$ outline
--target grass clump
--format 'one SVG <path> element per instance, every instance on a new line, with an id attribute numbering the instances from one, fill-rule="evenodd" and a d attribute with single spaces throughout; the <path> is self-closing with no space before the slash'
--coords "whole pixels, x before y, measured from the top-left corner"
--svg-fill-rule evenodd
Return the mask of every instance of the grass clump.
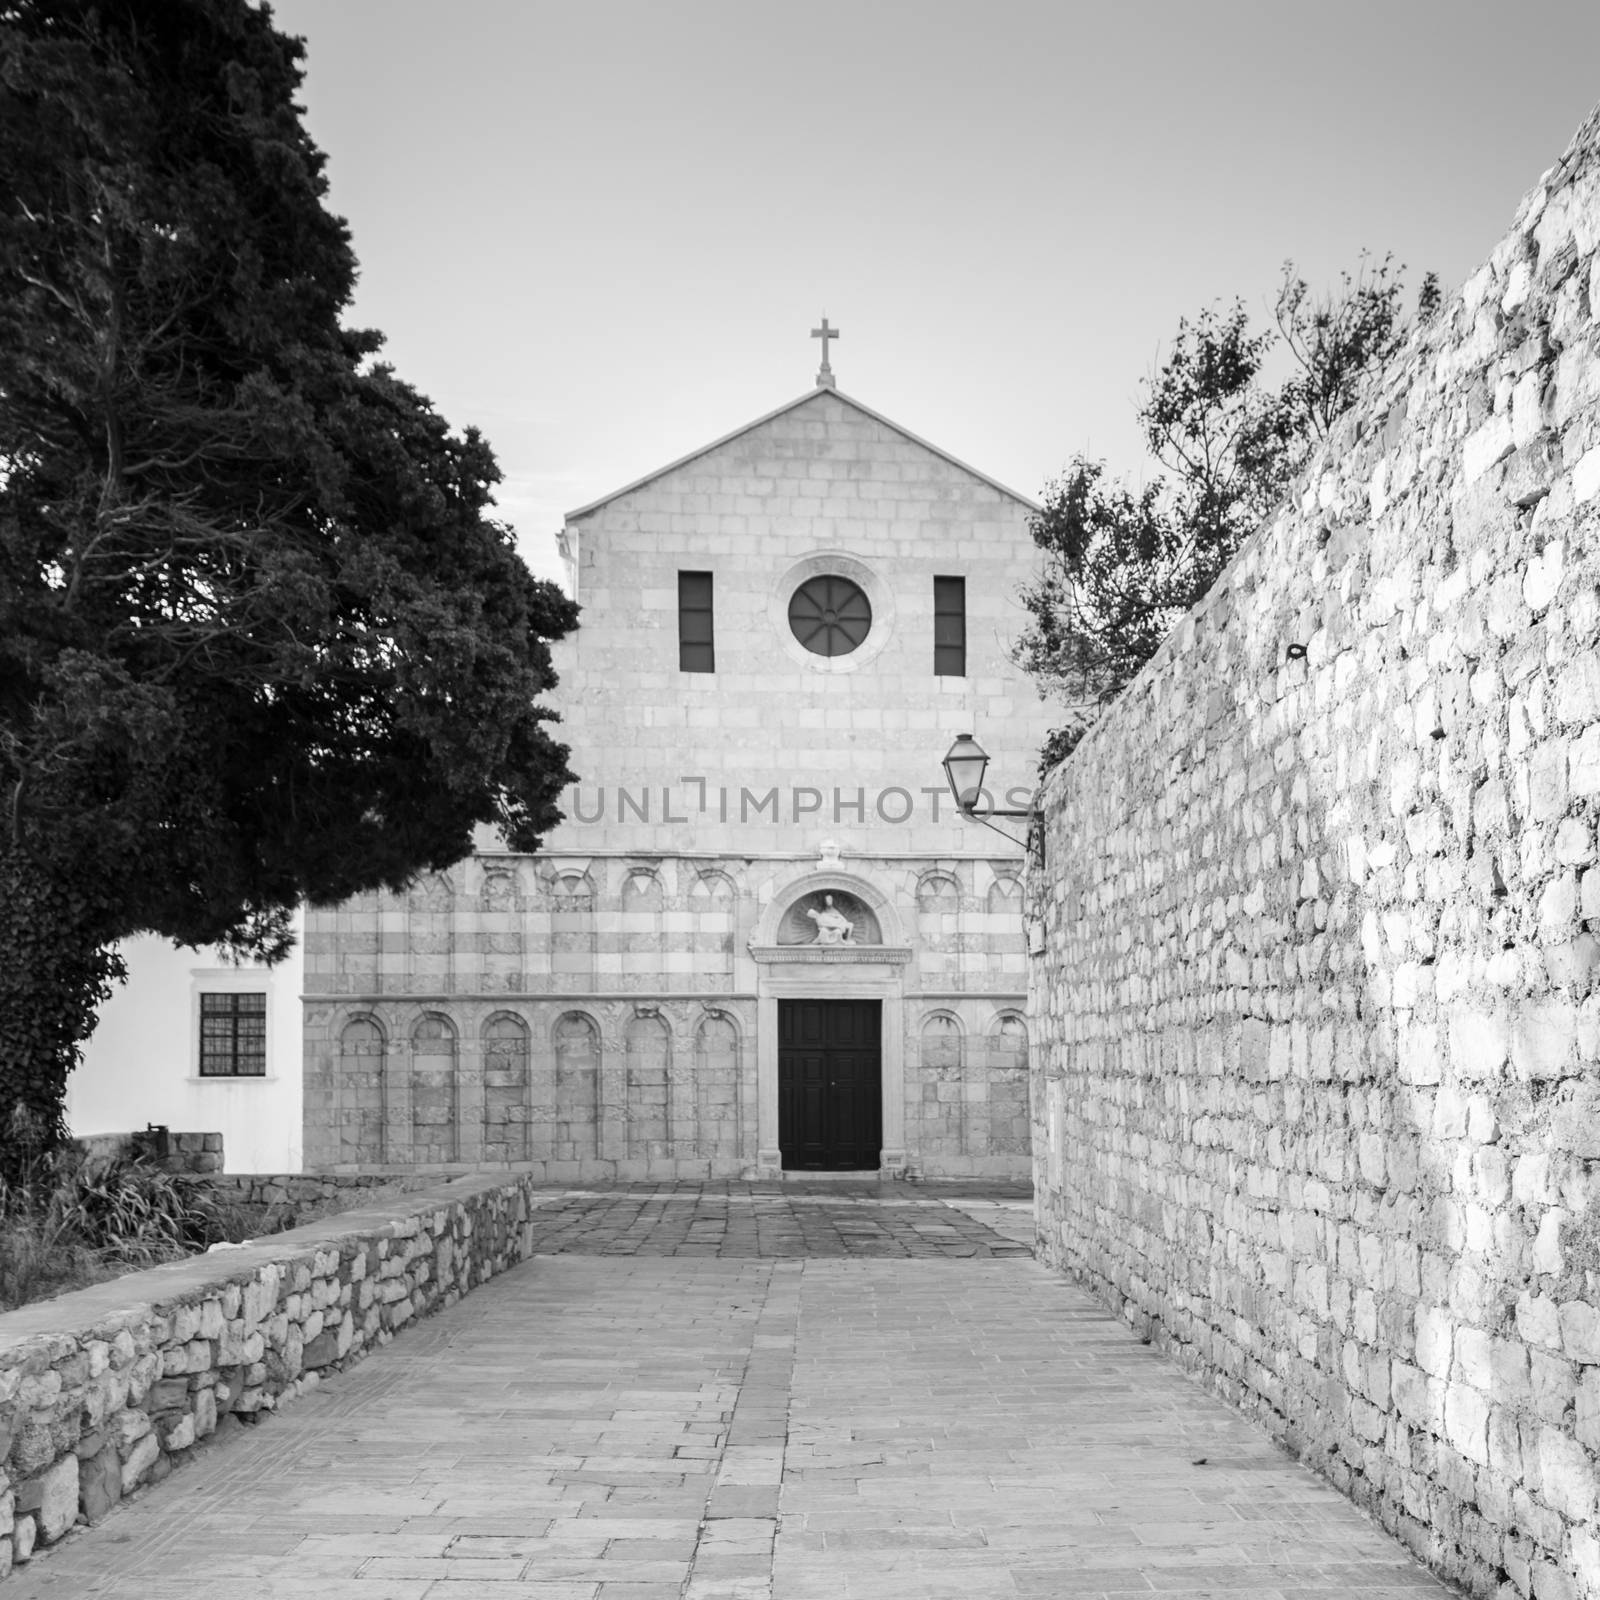
<path id="1" fill-rule="evenodd" d="M 11 1310 L 29 1302 L 90 1285 L 114 1275 L 93 1250 L 76 1240 L 63 1236 L 52 1217 L 17 1204 L 15 1188 L 0 1186 L 0 1312 Z"/>
<path id="2" fill-rule="evenodd" d="M 99 1282 L 125 1272 L 198 1253 L 217 1243 L 251 1237 L 251 1220 L 242 1209 L 216 1197 L 201 1178 L 168 1172 L 148 1162 L 120 1157 L 92 1159 L 69 1147 L 29 1163 L 21 1183 L 0 1183 L 0 1311 Z"/>

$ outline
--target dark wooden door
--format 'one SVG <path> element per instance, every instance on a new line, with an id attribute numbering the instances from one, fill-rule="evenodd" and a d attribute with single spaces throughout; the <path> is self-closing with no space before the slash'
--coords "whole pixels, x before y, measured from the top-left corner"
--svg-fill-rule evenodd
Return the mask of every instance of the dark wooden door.
<path id="1" fill-rule="evenodd" d="M 881 1153 L 881 1001 L 834 999 L 779 999 L 779 1140 L 784 1170 L 876 1170 Z"/>

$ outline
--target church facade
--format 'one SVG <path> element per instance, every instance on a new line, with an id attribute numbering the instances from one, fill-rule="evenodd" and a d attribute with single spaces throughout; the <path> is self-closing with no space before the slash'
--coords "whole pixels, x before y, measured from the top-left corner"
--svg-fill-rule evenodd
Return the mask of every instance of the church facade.
<path id="1" fill-rule="evenodd" d="M 1022 848 L 956 813 L 938 763 L 958 732 L 974 732 L 996 757 L 988 786 L 998 806 L 1026 805 L 1048 713 L 1008 655 L 1035 557 L 1026 524 L 1033 504 L 835 390 L 826 364 L 815 390 L 669 467 L 569 515 L 561 538 L 582 626 L 556 647 L 559 707 L 575 773 L 563 822 L 536 856 L 492 847 L 401 895 L 373 894 L 305 916 L 304 1153 L 309 1169 L 429 1163 L 532 1164 L 551 1181 L 730 1177 L 841 1170 L 917 1175 L 1026 1175 L 1030 1168 Z"/>

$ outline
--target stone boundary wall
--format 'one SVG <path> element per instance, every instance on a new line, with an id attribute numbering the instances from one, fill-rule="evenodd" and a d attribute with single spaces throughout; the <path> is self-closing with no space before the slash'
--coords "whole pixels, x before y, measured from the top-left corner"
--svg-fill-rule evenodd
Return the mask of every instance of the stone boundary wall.
<path id="1" fill-rule="evenodd" d="M 123 1495 L 164 1477 L 209 1435 L 253 1421 L 387 1342 L 412 1319 L 449 1304 L 532 1253 L 531 1213 L 538 1203 L 529 1179 L 470 1177 L 384 1207 L 353 1211 L 254 1243 L 172 1263 L 0 1315 L 0 1576 L 81 1521 L 97 1522 Z"/>
<path id="2" fill-rule="evenodd" d="M 208 1175 L 221 1174 L 225 1161 L 223 1135 L 219 1132 L 174 1132 L 152 1128 L 125 1133 L 112 1133 L 82 1136 L 73 1141 L 90 1160 L 135 1160 L 173 1174 Z M 165 1132 L 165 1153 L 162 1149 L 161 1132 Z"/>
<path id="3" fill-rule="evenodd" d="M 444 1169 L 388 1169 L 354 1173 L 215 1174 L 210 1179 L 206 1187 L 217 1194 L 230 1196 L 250 1205 L 313 1205 L 372 1195 L 376 1191 L 411 1192 L 440 1185 L 454 1176 L 472 1175 L 478 1170 L 462 1166 L 453 1173 Z"/>
<path id="4" fill-rule="evenodd" d="M 396 1197 L 436 1187 L 457 1177 L 483 1175 L 483 1169 L 460 1166 L 454 1168 L 384 1169 L 356 1173 L 208 1174 L 206 1188 L 217 1198 L 266 1215 L 287 1212 L 307 1221 L 363 1204 L 394 1203 Z M 504 1181 L 519 1180 L 537 1185 L 540 1176 L 527 1169 L 517 1172 L 495 1171 L 494 1176 Z"/>
<path id="5" fill-rule="evenodd" d="M 1600 1592 L 1600 797 L 1600 113 L 1523 203 L 1510 234 L 1343 419 L 1274 523 L 1261 530 L 1120 701 L 1045 785 L 1049 873 L 1033 878 L 1034 1148 L 1042 1252 L 1370 1511 L 1438 1572 L 1479 1595 L 1571 1600 Z"/>

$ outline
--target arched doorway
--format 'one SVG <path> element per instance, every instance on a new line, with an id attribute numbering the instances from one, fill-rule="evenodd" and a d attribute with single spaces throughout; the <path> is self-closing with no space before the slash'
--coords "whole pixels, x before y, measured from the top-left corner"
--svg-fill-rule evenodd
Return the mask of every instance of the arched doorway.
<path id="1" fill-rule="evenodd" d="M 765 1173 L 831 1171 L 895 1171 L 904 1167 L 903 976 L 911 949 L 899 941 L 898 921 L 886 894 L 852 874 L 820 871 L 790 882 L 773 900 L 751 945 L 758 972 L 758 1081 L 759 1169 Z"/>

